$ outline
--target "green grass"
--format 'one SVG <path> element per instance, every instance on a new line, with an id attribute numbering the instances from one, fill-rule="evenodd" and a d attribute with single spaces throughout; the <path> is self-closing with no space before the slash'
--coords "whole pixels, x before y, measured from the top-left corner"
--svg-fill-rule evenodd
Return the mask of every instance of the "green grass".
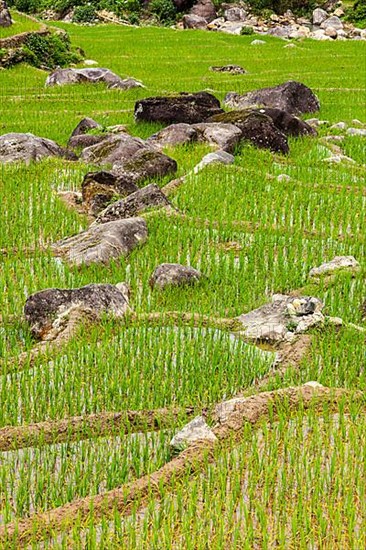
<path id="1" fill-rule="evenodd" d="M 35 345 L 21 314 L 28 295 L 48 287 L 72 288 L 94 282 L 128 282 L 131 287 L 131 306 L 137 313 L 178 311 L 226 317 L 239 315 L 269 301 L 271 294 L 301 288 L 325 301 L 325 313 L 365 327 L 360 308 L 365 298 L 365 138 L 346 135 L 340 147 L 356 164 L 331 165 L 323 161 L 331 154 L 319 138 L 290 139 L 290 153 L 286 158 L 245 145 L 237 152 L 234 166 L 208 168 L 188 180 L 168 198 L 185 216 L 169 216 L 160 212 L 147 215 L 148 242 L 112 264 L 73 268 L 54 258 L 45 246 L 88 227 L 88 220 L 65 206 L 56 193 L 60 190 L 80 190 L 82 178 L 93 167 L 55 159 L 25 166 L 7 165 L 0 168 L 2 207 L 0 294 L 1 327 L 0 332 L 0 427 L 103 411 L 180 406 L 208 407 L 243 390 L 252 391 L 252 382 L 268 373 L 273 359 L 223 332 L 203 328 L 117 324 L 109 320 L 81 333 L 71 342 L 19 370 L 13 357 Z M 124 524 L 119 516 L 83 534 L 92 549 L 105 539 L 105 548 L 213 548 L 283 548 L 333 548 L 364 547 L 363 532 L 356 528 L 364 510 L 364 455 L 353 451 L 364 448 L 364 418 L 356 415 L 353 423 L 339 411 L 341 421 L 334 422 L 327 411 L 323 422 L 311 412 L 308 422 L 303 411 L 290 422 L 285 414 L 279 423 L 248 432 L 235 451 L 223 454 L 197 478 L 165 496 L 160 507 L 150 498 L 143 519 L 136 512 Z M 141 79 L 146 87 L 125 92 L 87 85 L 45 89 L 46 72 L 22 64 L 1 73 L 1 132 L 31 132 L 66 144 L 71 132 L 83 116 L 91 116 L 103 125 L 126 124 L 132 134 L 146 138 L 161 127 L 133 122 L 134 101 L 147 96 L 180 91 L 210 90 L 221 100 L 229 90 L 243 92 L 295 78 L 315 90 L 321 103 L 319 118 L 330 122 L 319 129 L 320 138 L 336 132 L 328 128 L 338 121 L 366 120 L 365 103 L 365 44 L 357 41 L 322 43 L 306 40 L 287 50 L 283 41 L 268 37 L 262 49 L 250 45 L 252 37 L 152 28 L 127 28 L 114 26 L 80 27 L 58 24 L 69 32 L 74 45 L 84 48 L 86 56 L 122 75 Z M 0 454 L 1 479 L 7 495 L 0 498 L 2 523 L 110 488 L 158 468 L 169 459 L 168 434 L 159 435 L 153 445 L 142 443 L 131 450 L 129 437 L 71 443 Z M 283 377 L 272 378 L 267 385 L 270 390 L 315 379 L 325 385 L 366 390 L 364 334 L 351 328 L 315 330 L 310 355 Z M 200 269 L 207 277 L 196 286 L 158 292 L 150 288 L 149 279 L 154 268 L 162 262 L 180 262 Z M 340 272 L 331 283 L 308 281 L 309 269 L 338 255 L 355 255 L 362 267 L 355 276 Z M 205 144 L 166 150 L 178 162 L 178 176 L 188 173 L 210 149 Z M 249 73 L 238 77 L 209 71 L 210 65 L 241 64 Z M 82 527 L 76 523 L 74 531 L 61 547 L 79 547 Z M 276 179 L 281 173 L 291 176 L 287 183 Z M 302 433 L 305 422 L 310 425 L 308 438 Z M 243 483 L 251 499 L 242 497 Z"/>
<path id="2" fill-rule="evenodd" d="M 39 30 L 42 25 L 35 20 L 19 12 L 10 9 L 13 23 L 11 27 L 0 27 L 0 39 L 6 38 L 11 36 L 25 32 L 29 32 Z"/>

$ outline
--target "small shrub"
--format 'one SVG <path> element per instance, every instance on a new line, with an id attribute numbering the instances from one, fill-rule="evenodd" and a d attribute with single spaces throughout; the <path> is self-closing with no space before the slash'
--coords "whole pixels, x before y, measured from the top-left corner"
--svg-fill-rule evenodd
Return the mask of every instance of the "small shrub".
<path id="1" fill-rule="evenodd" d="M 75 63 L 81 60 L 80 56 L 71 50 L 70 42 L 67 34 L 55 34 L 57 33 L 46 36 L 42 36 L 38 34 L 31 34 L 27 39 L 23 47 L 23 51 L 25 55 L 25 59 L 34 66 L 39 67 L 45 66 L 52 68 L 59 66 L 63 67 L 71 63 Z"/>
<path id="2" fill-rule="evenodd" d="M 155 15 L 160 23 L 167 25 L 173 24 L 176 20 L 177 12 L 176 8 L 172 0 L 153 0 L 150 4 L 150 9 L 151 13 Z"/>
<path id="3" fill-rule="evenodd" d="M 366 0 L 357 0 L 352 8 L 348 12 L 347 10 L 346 18 L 349 22 L 353 23 L 359 27 L 366 28 Z"/>
<path id="4" fill-rule="evenodd" d="M 240 34 L 243 35 L 252 35 L 254 32 L 252 27 L 250 26 L 246 26 L 242 27 Z"/>
<path id="5" fill-rule="evenodd" d="M 95 21 L 96 17 L 96 11 L 95 7 L 90 4 L 86 4 L 86 5 L 77 6 L 74 11 L 73 20 L 73 22 L 80 23 L 90 23 Z"/>

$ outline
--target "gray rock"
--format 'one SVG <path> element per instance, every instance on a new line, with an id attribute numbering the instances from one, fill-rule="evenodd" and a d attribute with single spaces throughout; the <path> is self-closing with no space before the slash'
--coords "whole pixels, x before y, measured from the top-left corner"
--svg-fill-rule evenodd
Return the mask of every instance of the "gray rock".
<path id="1" fill-rule="evenodd" d="M 321 28 L 323 29 L 332 28 L 336 30 L 343 29 L 343 24 L 339 17 L 335 16 L 331 16 L 321 23 Z"/>
<path id="2" fill-rule="evenodd" d="M 265 45 L 266 43 L 265 41 L 258 39 L 254 39 L 251 43 L 251 45 Z"/>
<path id="3" fill-rule="evenodd" d="M 67 262 L 73 265 L 79 266 L 83 264 L 88 265 L 95 263 L 107 263 L 111 260 L 127 255 L 138 245 L 144 243 L 147 239 L 148 234 L 146 222 L 141 218 L 131 218 L 123 220 L 119 220 L 100 225 L 96 225 L 74 236 L 65 239 L 54 244 L 52 248 L 56 256 L 61 256 L 65 258 Z"/>
<path id="4" fill-rule="evenodd" d="M 98 123 L 96 121 L 89 117 L 84 117 L 78 124 L 73 131 L 71 135 L 71 138 L 77 136 L 83 135 L 88 133 L 91 130 L 98 130 L 102 131 L 103 127 Z"/>
<path id="5" fill-rule="evenodd" d="M 333 39 L 337 39 L 338 36 L 337 31 L 337 30 L 332 27 L 327 27 L 325 30 L 325 36 L 327 36 Z"/>
<path id="6" fill-rule="evenodd" d="M 346 123 L 341 121 L 342 122 L 335 123 L 337 124 L 332 125 L 330 129 L 333 130 L 333 129 L 340 130 L 345 130 L 347 129 L 347 125 Z"/>
<path id="7" fill-rule="evenodd" d="M 197 15 L 189 14 L 185 14 L 182 19 L 183 23 L 183 28 L 185 29 L 189 29 L 204 30 L 208 27 L 207 26 L 208 21 L 203 17 Z"/>
<path id="8" fill-rule="evenodd" d="M 108 136 L 107 134 L 81 134 L 70 138 L 68 142 L 68 147 L 71 149 L 79 152 L 87 148 L 100 143 L 104 141 Z"/>
<path id="9" fill-rule="evenodd" d="M 57 322 L 58 318 L 66 313 L 71 307 L 80 306 L 99 315 L 106 313 L 118 318 L 123 317 L 129 309 L 129 301 L 127 289 L 127 285 L 118 285 L 119 287 L 109 284 L 90 284 L 84 287 L 73 289 L 63 289 L 53 288 L 44 290 L 29 296 L 25 304 L 24 311 L 26 321 L 30 324 L 33 336 L 42 340 L 46 339 L 47 335 Z"/>
<path id="10" fill-rule="evenodd" d="M 193 142 L 197 140 L 197 133 L 195 129 L 191 125 L 184 123 L 180 123 L 178 124 L 173 124 L 154 134 L 146 141 L 149 143 L 161 147 L 183 145 Z"/>
<path id="11" fill-rule="evenodd" d="M 4 0 L 0 0 L 0 27 L 10 27 L 12 24 L 12 20 L 9 9 L 8 10 L 7 2 Z"/>
<path id="12" fill-rule="evenodd" d="M 247 71 L 245 69 L 238 65 L 228 64 L 230 65 L 220 66 L 212 66 L 211 65 L 210 70 L 214 72 L 222 72 L 231 74 L 235 75 L 242 74 L 246 74 Z"/>
<path id="13" fill-rule="evenodd" d="M 224 103 L 227 107 L 235 109 L 244 109 L 256 106 L 262 106 L 280 109 L 292 115 L 297 115 L 309 112 L 314 112 L 320 109 L 319 101 L 313 92 L 308 87 L 301 83 L 294 81 L 289 81 L 285 83 L 274 87 L 264 88 L 250 92 L 244 95 L 240 95 L 233 92 L 228 93 L 225 98 Z"/>
<path id="14" fill-rule="evenodd" d="M 113 163 L 113 170 L 118 176 L 131 177 L 135 183 L 140 183 L 151 178 L 160 178 L 176 172 L 177 168 L 177 164 L 175 160 L 168 156 L 152 148 L 145 148 L 137 151 L 130 160 L 124 159 Z"/>
<path id="15" fill-rule="evenodd" d="M 242 8 L 238 6 L 234 6 L 224 10 L 224 17 L 227 21 L 234 22 L 243 22 L 247 19 L 248 13 Z"/>
<path id="16" fill-rule="evenodd" d="M 347 135 L 361 136 L 365 137 L 366 135 L 366 129 L 362 128 L 349 128 L 347 131 Z"/>
<path id="17" fill-rule="evenodd" d="M 190 15 L 198 16 L 204 18 L 208 22 L 213 21 L 217 16 L 215 7 L 212 0 L 198 0 L 198 2 L 194 4 L 190 11 Z"/>
<path id="18" fill-rule="evenodd" d="M 133 217 L 147 209 L 159 207 L 170 207 L 171 204 L 159 187 L 155 184 L 151 184 L 138 190 L 121 200 L 115 202 L 108 206 L 104 211 L 100 213 L 95 222 L 97 224 L 104 224 L 115 220 Z"/>
<path id="19" fill-rule="evenodd" d="M 83 68 L 81 69 L 67 68 L 65 69 L 57 69 L 48 76 L 46 80 L 46 86 L 59 86 L 71 84 L 90 83 L 105 83 L 109 89 L 120 89 L 125 90 L 137 87 L 143 87 L 142 83 L 132 78 L 123 79 L 108 69 L 104 68 Z"/>
<path id="20" fill-rule="evenodd" d="M 47 157 L 63 157 L 68 158 L 68 152 L 53 141 L 48 139 L 35 136 L 29 133 L 10 133 L 0 136 L 0 163 L 22 162 L 29 163 L 32 161 L 38 161 Z"/>
<path id="21" fill-rule="evenodd" d="M 210 441 L 214 442 L 218 440 L 217 439 L 214 433 L 209 427 L 202 416 L 198 416 L 190 422 L 179 432 L 174 436 L 170 443 L 171 448 L 176 452 L 180 452 L 187 448 L 190 445 L 198 441 Z"/>
<path id="22" fill-rule="evenodd" d="M 151 287 L 156 288 L 163 289 L 167 287 L 176 286 L 188 285 L 196 283 L 202 278 L 202 274 L 194 268 L 177 264 L 172 264 L 166 263 L 158 266 L 154 271 L 150 278 L 149 282 Z"/>
<path id="23" fill-rule="evenodd" d="M 320 8 L 316 8 L 313 12 L 312 17 L 312 21 L 313 25 L 321 25 L 328 17 L 328 15 L 326 11 Z"/>
<path id="24" fill-rule="evenodd" d="M 323 275 L 327 275 L 339 270 L 344 270 L 354 272 L 360 270 L 360 265 L 356 259 L 352 256 L 336 256 L 333 260 L 324 263 L 317 267 L 314 267 L 310 270 L 309 275 L 311 277 L 319 277 Z"/>
<path id="25" fill-rule="evenodd" d="M 242 134 L 241 130 L 233 124 L 227 123 L 212 122 L 210 123 L 201 123 L 193 125 L 194 130 L 197 132 L 199 141 L 207 142 L 209 144 L 217 147 L 221 150 L 231 152 L 235 149 L 235 147 L 240 141 Z"/>
<path id="26" fill-rule="evenodd" d="M 213 415 L 216 422 L 223 423 L 227 421 L 237 410 L 240 410 L 247 401 L 248 398 L 244 397 L 238 397 L 216 404 Z"/>
<path id="27" fill-rule="evenodd" d="M 235 160 L 234 156 L 225 151 L 215 151 L 217 152 L 210 153 L 204 156 L 200 162 L 194 167 L 194 174 L 199 173 L 202 169 L 211 164 L 216 163 L 228 165 L 233 164 Z"/>
<path id="28" fill-rule="evenodd" d="M 139 138 L 136 138 L 124 133 L 114 135 L 110 135 L 100 143 L 84 149 L 80 157 L 83 162 L 90 164 L 95 164 L 99 165 L 108 164 L 113 164 L 122 161 L 129 161 L 139 150 L 146 150 L 147 147 L 146 142 Z"/>
<path id="29" fill-rule="evenodd" d="M 196 93 L 185 93 L 169 96 L 150 97 L 136 102 L 135 107 L 135 121 L 158 122 L 166 124 L 181 123 L 192 124 L 205 121 L 211 116 L 223 112 L 220 106 L 219 100 L 211 94 L 204 92 Z"/>
<path id="30" fill-rule="evenodd" d="M 114 197 L 123 198 L 138 190 L 138 188 L 131 177 L 122 177 L 107 171 L 100 171 L 98 172 L 90 172 L 85 175 L 82 185 L 82 201 L 84 210 L 91 215 L 96 216 L 103 210 L 104 210 Z"/>
<path id="31" fill-rule="evenodd" d="M 289 38 L 290 34 L 293 30 L 291 26 L 281 26 L 279 25 L 268 30 L 267 34 L 270 35 L 280 38 Z"/>
<path id="32" fill-rule="evenodd" d="M 323 323 L 324 318 L 321 312 L 323 305 L 319 299 L 312 297 L 295 297 L 284 295 L 274 295 L 271 302 L 238 317 L 238 321 L 242 322 L 243 330 L 238 333 L 249 341 L 258 341 L 274 343 L 286 340 L 292 340 L 296 334 L 306 332 L 309 328 Z"/>
<path id="33" fill-rule="evenodd" d="M 245 26 L 245 24 L 241 22 L 242 23 L 238 22 L 224 21 L 217 29 L 221 32 L 228 33 L 226 34 L 240 35 L 243 27 Z"/>

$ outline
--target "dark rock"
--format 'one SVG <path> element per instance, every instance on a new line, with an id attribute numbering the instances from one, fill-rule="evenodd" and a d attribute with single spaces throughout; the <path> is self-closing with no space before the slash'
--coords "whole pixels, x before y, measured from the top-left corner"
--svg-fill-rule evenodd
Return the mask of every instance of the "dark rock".
<path id="1" fill-rule="evenodd" d="M 156 287 L 160 289 L 170 286 L 178 286 L 197 283 L 201 278 L 202 274 L 194 268 L 177 264 L 172 264 L 166 263 L 158 266 L 154 271 L 149 281 L 150 285 L 152 288 Z"/>
<path id="2" fill-rule="evenodd" d="M 230 64 L 229 65 L 221 66 L 214 66 L 210 67 L 210 70 L 214 72 L 220 72 L 229 73 L 235 75 L 242 74 L 246 74 L 246 70 L 238 65 L 234 65 Z"/>
<path id="3" fill-rule="evenodd" d="M 208 22 L 205 18 L 196 15 L 190 14 L 185 14 L 182 19 L 183 23 L 183 28 L 186 29 L 206 30 Z"/>
<path id="4" fill-rule="evenodd" d="M 151 148 L 147 148 L 138 150 L 131 159 L 126 160 L 120 163 L 118 162 L 114 164 L 113 168 L 117 175 L 121 169 L 125 173 L 133 175 L 134 179 L 140 183 L 147 179 L 154 178 L 160 178 L 173 173 L 177 172 L 177 164 L 175 160 L 164 154 Z"/>
<path id="5" fill-rule="evenodd" d="M 89 117 L 84 117 L 75 128 L 71 134 L 71 138 L 77 136 L 86 134 L 91 130 L 98 130 L 102 131 L 102 126 L 91 118 Z"/>
<path id="6" fill-rule="evenodd" d="M 161 147 L 182 145 L 190 143 L 197 140 L 197 132 L 191 125 L 183 123 L 178 124 L 173 124 L 154 134 L 149 138 L 148 138 L 147 142 Z"/>
<path id="7" fill-rule="evenodd" d="M 221 122 L 235 124 L 241 131 L 241 139 L 249 141 L 258 148 L 265 148 L 275 152 L 279 152 L 285 154 L 289 152 L 288 142 L 286 137 L 274 124 L 271 118 L 258 110 L 244 110 L 225 113 L 211 118 L 210 120 L 214 122 Z"/>
<path id="8" fill-rule="evenodd" d="M 139 214 L 147 209 L 155 207 L 167 207 L 172 205 L 157 185 L 151 184 L 141 189 L 140 189 L 121 200 L 115 202 L 107 207 L 97 218 L 95 223 L 102 224 L 119 219 L 130 218 Z"/>
<path id="9" fill-rule="evenodd" d="M 12 21 L 9 9 L 8 10 L 7 2 L 4 0 L 0 0 L 0 27 L 4 27 L 2 28 L 8 27 L 12 25 Z"/>
<path id="10" fill-rule="evenodd" d="M 96 216 L 103 210 L 114 197 L 125 197 L 139 189 L 130 178 L 118 178 L 114 173 L 103 171 L 99 172 L 90 172 L 85 175 L 82 185 L 82 200 L 84 209 L 91 215 Z"/>
<path id="11" fill-rule="evenodd" d="M 195 0 L 173 0 L 173 4 L 174 4 L 177 10 L 177 11 L 182 12 L 188 11 L 193 5 Z"/>
<path id="12" fill-rule="evenodd" d="M 317 135 L 316 130 L 311 126 L 305 122 L 298 118 L 282 110 L 273 108 L 264 108 L 259 110 L 260 113 L 263 113 L 270 117 L 277 128 L 287 135 L 293 136 L 312 135 Z"/>
<path id="13" fill-rule="evenodd" d="M 123 317 L 129 309 L 128 300 L 128 295 L 115 286 L 110 284 L 90 284 L 84 287 L 73 289 L 63 289 L 53 288 L 44 290 L 31 295 L 26 301 L 24 309 L 25 319 L 30 325 L 33 336 L 41 340 L 46 339 L 47 335 L 61 316 L 67 314 L 71 307 L 79 306 L 92 311 L 98 315 L 105 313 L 110 314 L 118 318 Z"/>
<path id="14" fill-rule="evenodd" d="M 320 109 L 319 101 L 312 91 L 303 84 L 295 81 L 289 81 L 285 83 L 274 87 L 265 88 L 250 92 L 244 95 L 240 95 L 233 92 L 227 94 L 224 102 L 227 107 L 238 109 L 244 109 L 256 106 L 261 106 L 275 108 L 283 110 L 291 114 L 297 115 L 309 112 L 314 112 Z"/>
<path id="15" fill-rule="evenodd" d="M 304 333 L 310 328 L 323 322 L 324 318 L 321 312 L 323 307 L 322 302 L 314 297 L 295 297 L 284 295 L 273 295 L 271 303 L 262 306 L 248 313 L 242 315 L 237 319 L 243 324 L 243 329 L 240 333 L 246 340 L 274 343 L 286 340 L 292 340 L 296 334 Z"/>
<path id="16" fill-rule="evenodd" d="M 28 163 L 32 161 L 38 161 L 46 157 L 63 157 L 72 160 L 76 159 L 75 155 L 70 154 L 56 143 L 53 141 L 48 139 L 35 136 L 29 133 L 10 133 L 0 136 L 0 162 L 4 163 L 15 162 L 24 162 Z"/>
<path id="17" fill-rule="evenodd" d="M 88 265 L 95 263 L 107 263 L 111 260 L 127 255 L 138 245 L 145 242 L 148 235 L 146 222 L 141 218 L 128 218 L 130 219 L 119 220 L 100 225 L 91 226 L 88 230 L 83 231 L 76 235 L 62 240 L 54 244 L 52 248 L 56 256 L 63 256 L 70 264 L 78 266 L 83 264 Z"/>
<path id="18" fill-rule="evenodd" d="M 102 142 L 107 138 L 107 134 L 81 134 L 83 135 L 78 135 L 71 137 L 68 143 L 68 147 L 73 150 L 83 150 L 87 148 Z"/>
<path id="19" fill-rule="evenodd" d="M 146 98 L 135 103 L 135 121 L 159 122 L 167 124 L 178 123 L 185 123 L 192 124 L 205 121 L 212 116 L 223 112 L 218 99 L 212 95 L 206 92 L 200 92 L 196 93 L 183 93 L 176 95 Z"/>
<path id="20" fill-rule="evenodd" d="M 194 124 L 193 127 L 198 133 L 198 140 L 206 142 L 224 151 L 232 152 L 240 141 L 242 136 L 242 132 L 237 126 L 233 124 L 215 122 Z"/>
<path id="21" fill-rule="evenodd" d="M 121 89 L 125 90 L 137 87 L 143 87 L 142 83 L 132 78 L 123 79 L 108 69 L 104 68 L 83 68 L 79 69 L 69 68 L 64 69 L 57 69 L 48 76 L 46 80 L 46 86 L 64 85 L 86 83 L 105 83 L 109 89 Z"/>
<path id="22" fill-rule="evenodd" d="M 212 0 L 198 0 L 198 2 L 194 5 L 190 11 L 190 14 L 204 18 L 208 22 L 213 21 L 217 16 L 216 10 Z"/>
<path id="23" fill-rule="evenodd" d="M 138 151 L 147 149 L 146 142 L 139 138 L 135 138 L 127 134 L 121 133 L 114 135 L 110 135 L 100 143 L 87 148 L 82 152 L 81 159 L 84 163 L 101 164 L 113 164 L 118 162 L 129 161 Z"/>

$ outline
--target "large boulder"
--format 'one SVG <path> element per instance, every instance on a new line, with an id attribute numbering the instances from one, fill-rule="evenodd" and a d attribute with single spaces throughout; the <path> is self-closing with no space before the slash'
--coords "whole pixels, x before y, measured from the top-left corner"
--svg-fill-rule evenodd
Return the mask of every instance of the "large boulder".
<path id="1" fill-rule="evenodd" d="M 213 21 L 217 16 L 215 7 L 212 0 L 199 0 L 194 5 L 190 11 L 190 14 L 203 18 L 208 22 Z"/>
<path id="2" fill-rule="evenodd" d="M 74 236 L 62 240 L 54 244 L 52 248 L 56 256 L 64 257 L 69 264 L 78 266 L 83 265 L 89 265 L 95 263 L 107 263 L 122 256 L 126 256 L 135 248 L 146 241 L 148 234 L 146 222 L 141 218 L 128 218 L 130 219 L 119 220 L 100 225 L 96 225 Z"/>
<path id="3" fill-rule="evenodd" d="M 239 6 L 235 6 L 225 9 L 223 15 L 226 21 L 235 22 L 245 22 L 248 16 L 248 12 L 241 7 Z"/>
<path id="4" fill-rule="evenodd" d="M 221 122 L 233 124 L 239 128 L 241 132 L 241 140 L 250 141 L 255 147 L 268 149 L 274 152 L 279 152 L 285 154 L 289 153 L 289 149 L 286 135 L 277 128 L 271 118 L 260 110 L 245 110 L 241 111 L 235 111 L 222 114 L 211 118 L 210 121 L 215 122 Z"/>
<path id="5" fill-rule="evenodd" d="M 172 264 L 166 263 L 158 266 L 151 275 L 149 282 L 152 288 L 156 288 L 163 289 L 167 287 L 189 285 L 196 283 L 202 278 L 202 274 L 195 269 L 189 266 L 185 266 L 178 264 Z"/>
<path id="6" fill-rule="evenodd" d="M 28 164 L 32 161 L 38 161 L 46 157 L 58 157 L 73 158 L 69 153 L 55 142 L 45 138 L 35 136 L 30 133 L 8 133 L 0 136 L 0 162 L 4 163 L 19 162 L 24 162 Z"/>
<path id="7" fill-rule="evenodd" d="M 259 110 L 260 113 L 263 113 L 271 118 L 276 127 L 285 134 L 292 136 L 315 135 L 317 134 L 316 130 L 310 125 L 298 118 L 292 115 L 285 111 L 279 109 L 273 108 L 264 108 Z"/>
<path id="8" fill-rule="evenodd" d="M 196 131 L 193 126 L 185 123 L 179 123 L 170 125 L 158 132 L 154 134 L 148 138 L 147 142 L 155 146 L 161 147 L 165 147 L 169 146 L 173 147 L 179 145 L 184 145 L 196 141 L 198 136 Z"/>
<path id="9" fill-rule="evenodd" d="M 294 297 L 286 295 L 273 295 L 271 304 L 270 302 L 248 313 L 242 315 L 237 318 L 244 328 L 239 332 L 246 340 L 271 343 L 277 343 L 285 340 L 290 341 L 294 339 L 297 334 L 306 332 L 309 328 L 323 323 L 324 317 L 321 312 L 323 307 L 322 301 L 314 297 Z"/>
<path id="10" fill-rule="evenodd" d="M 81 155 L 81 160 L 86 163 L 101 165 L 111 164 L 112 165 L 118 162 L 129 161 L 139 150 L 146 150 L 146 142 L 142 139 L 133 137 L 125 133 L 122 133 L 114 135 L 109 135 L 100 143 L 84 149 Z"/>
<path id="11" fill-rule="evenodd" d="M 119 89 L 126 90 L 137 87 L 143 87 L 142 83 L 132 78 L 123 79 L 108 69 L 104 68 L 83 68 L 79 69 L 73 68 L 67 68 L 65 69 L 57 69 L 48 76 L 46 80 L 46 86 L 61 86 L 70 84 L 91 83 L 96 84 L 105 83 L 109 89 Z"/>
<path id="12" fill-rule="evenodd" d="M 68 148 L 79 153 L 85 149 L 94 145 L 98 144 L 102 142 L 107 138 L 106 134 L 91 134 L 85 133 L 87 134 L 81 134 L 70 138 L 68 142 Z"/>
<path id="13" fill-rule="evenodd" d="M 103 224 L 114 220 L 128 218 L 135 216 L 139 214 L 147 209 L 159 207 L 166 207 L 171 206 L 171 204 L 159 187 L 155 184 L 151 184 L 138 190 L 124 198 L 109 205 L 97 218 L 95 222 L 97 224 Z"/>
<path id="14" fill-rule="evenodd" d="M 313 11 L 312 16 L 312 21 L 313 25 L 315 25 L 319 26 L 328 18 L 328 14 L 325 10 L 320 8 L 317 8 Z"/>
<path id="15" fill-rule="evenodd" d="M 200 16 L 191 14 L 185 14 L 182 19 L 183 23 L 183 28 L 185 29 L 206 30 L 208 22 L 206 19 Z"/>
<path id="16" fill-rule="evenodd" d="M 321 28 L 326 30 L 328 29 L 339 30 L 343 29 L 343 24 L 339 17 L 335 16 L 331 16 L 321 23 Z"/>
<path id="17" fill-rule="evenodd" d="M 290 114 L 297 115 L 305 113 L 318 111 L 321 107 L 318 99 L 310 88 L 301 83 L 294 81 L 289 81 L 278 86 L 265 88 L 253 91 L 243 95 L 231 92 L 226 95 L 224 102 L 225 106 L 235 109 L 247 109 L 255 106 L 276 108 L 285 111 Z"/>
<path id="18" fill-rule="evenodd" d="M 140 149 L 133 155 L 131 159 L 115 162 L 113 166 L 113 169 L 117 174 L 122 173 L 130 175 L 134 178 L 134 181 L 140 183 L 151 178 L 160 178 L 173 173 L 177 172 L 177 164 L 175 160 L 168 156 L 152 148 Z"/>
<path id="19" fill-rule="evenodd" d="M 85 175 L 82 184 L 82 202 L 84 210 L 90 215 L 97 216 L 110 202 L 114 197 L 123 198 L 138 190 L 137 186 L 130 177 L 118 176 L 112 172 L 102 171 L 90 172 Z"/>
<path id="20" fill-rule="evenodd" d="M 121 284 L 117 285 L 105 284 L 90 284 L 84 287 L 73 289 L 63 289 L 53 288 L 44 290 L 36 293 L 28 297 L 25 304 L 24 311 L 26 321 L 30 324 L 32 335 L 38 339 L 44 340 L 60 319 L 63 316 L 76 306 L 93 312 L 98 316 L 105 313 L 109 314 L 117 318 L 123 317 L 129 310 L 127 285 Z"/>
<path id="21" fill-rule="evenodd" d="M 166 124 L 179 123 L 185 123 L 192 124 L 205 121 L 210 117 L 216 114 L 222 113 L 219 100 L 211 94 L 204 92 L 196 93 L 185 93 L 169 96 L 150 97 L 136 102 L 135 107 L 135 117 L 136 121 L 158 122 Z"/>
<path id="22" fill-rule="evenodd" d="M 0 0 L 0 27 L 8 27 L 12 25 L 12 20 L 9 9 L 8 10 L 7 2 L 4 0 Z"/>

